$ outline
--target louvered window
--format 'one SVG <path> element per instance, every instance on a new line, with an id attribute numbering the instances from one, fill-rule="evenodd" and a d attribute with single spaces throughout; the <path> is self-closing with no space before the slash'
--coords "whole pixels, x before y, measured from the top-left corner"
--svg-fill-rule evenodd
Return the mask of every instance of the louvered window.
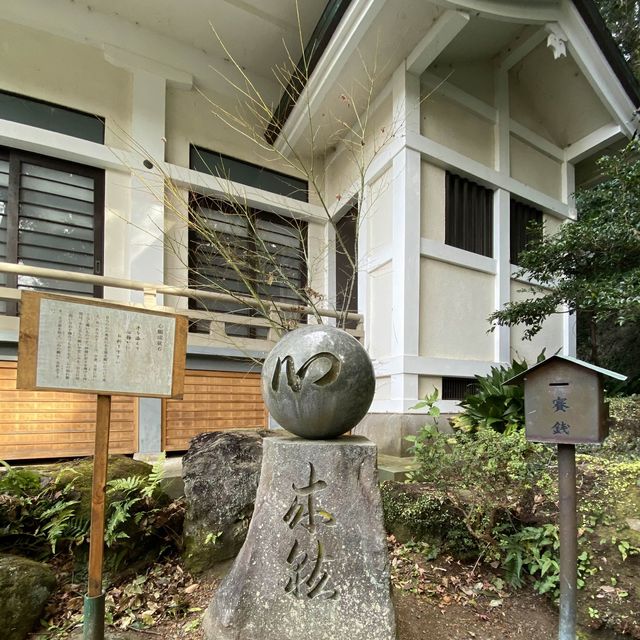
<path id="1" fill-rule="evenodd" d="M 192 194 L 190 204 L 189 247 L 189 286 L 194 288 L 253 297 L 252 290 L 261 299 L 305 306 L 303 289 L 306 284 L 306 270 L 305 249 L 307 228 L 305 223 L 223 200 Z M 308 201 L 308 182 L 281 173 L 192 145 L 190 149 L 190 168 L 248 186 L 304 201 Z M 190 301 L 190 308 L 248 316 L 259 316 L 260 312 L 237 301 L 227 303 L 203 299 Z M 269 329 L 225 322 L 225 330 L 228 335 L 243 337 L 266 338 Z M 209 322 L 205 320 L 192 324 L 191 331 L 209 332 Z"/>
<path id="2" fill-rule="evenodd" d="M 447 172 L 446 177 L 445 232 L 445 243 L 452 246 L 489 257 L 493 256 L 493 191 L 452 173 Z"/>
<path id="3" fill-rule="evenodd" d="M 520 253 L 525 250 L 528 246 L 542 239 L 542 227 L 543 215 L 541 211 L 533 207 L 512 199 L 510 207 L 510 263 L 518 266 Z"/>
<path id="4" fill-rule="evenodd" d="M 306 224 L 266 212 L 234 206 L 224 201 L 203 197 L 191 196 L 191 221 L 189 233 L 189 287 L 251 297 L 253 290 L 261 299 L 302 305 L 305 301 L 295 292 L 303 290 L 306 281 L 304 251 Z M 223 302 L 204 299 L 190 300 L 191 308 L 250 316 L 257 315 L 256 310 L 238 301 Z M 241 324 L 225 323 L 226 333 L 231 336 L 266 338 L 268 331 L 266 327 L 249 327 Z M 208 321 L 200 321 L 191 328 L 196 331 L 208 331 Z"/>
<path id="5" fill-rule="evenodd" d="M 11 150 L 0 150 L 0 258 L 4 261 L 89 274 L 100 274 L 102 269 L 102 237 L 104 172 L 92 168 Z M 57 280 L 2 274 L 2 284 L 7 286 L 92 296 L 101 296 L 101 287 Z M 12 311 L 6 305 L 2 311 Z"/>

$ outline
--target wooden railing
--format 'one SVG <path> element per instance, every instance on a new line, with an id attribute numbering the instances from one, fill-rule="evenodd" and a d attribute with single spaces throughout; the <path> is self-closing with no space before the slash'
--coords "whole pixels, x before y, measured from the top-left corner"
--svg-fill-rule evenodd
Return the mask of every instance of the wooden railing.
<path id="1" fill-rule="evenodd" d="M 252 309 L 260 310 L 263 315 L 265 310 L 282 318 L 297 318 L 316 315 L 328 319 L 339 319 L 344 315 L 332 309 L 312 308 L 308 306 L 257 300 L 247 296 L 235 296 L 223 293 L 104 276 L 0 262 L 0 272 L 37 278 L 43 278 L 134 291 L 143 293 L 143 303 L 123 303 L 135 307 L 151 308 L 188 316 L 190 320 L 208 323 L 208 333 L 192 333 L 189 337 L 189 344 L 237 349 L 241 354 L 247 352 L 268 352 L 280 337 L 272 322 L 264 317 L 212 312 L 158 304 L 158 295 L 171 296 L 182 299 L 240 304 Z M 363 338 L 362 314 L 348 313 L 345 319 L 356 328 L 347 330 L 359 340 Z M 227 328 L 232 325 L 256 328 L 258 337 L 241 337 L 229 335 Z M 0 300 L 20 301 L 21 289 L 0 286 Z"/>

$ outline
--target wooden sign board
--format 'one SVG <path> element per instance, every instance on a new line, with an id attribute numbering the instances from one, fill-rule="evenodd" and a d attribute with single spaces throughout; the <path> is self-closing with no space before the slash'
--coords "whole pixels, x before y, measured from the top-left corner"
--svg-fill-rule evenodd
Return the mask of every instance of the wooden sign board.
<path id="1" fill-rule="evenodd" d="M 80 299 L 53 294 L 24 291 L 22 295 L 17 376 L 17 389 L 83 392 L 105 395 L 127 395 L 153 397 L 180 398 L 183 392 L 188 318 L 182 316 L 124 306 L 91 299 Z"/>

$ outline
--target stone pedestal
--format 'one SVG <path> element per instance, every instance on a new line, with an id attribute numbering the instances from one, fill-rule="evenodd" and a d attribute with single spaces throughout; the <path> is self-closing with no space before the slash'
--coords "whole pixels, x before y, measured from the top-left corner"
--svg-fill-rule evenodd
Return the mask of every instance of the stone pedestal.
<path id="1" fill-rule="evenodd" d="M 295 437 L 272 438 L 264 441 L 262 468 L 254 513 L 245 543 L 230 572 L 221 584 L 206 613 L 204 621 L 205 639 L 211 640 L 395 640 L 395 621 L 391 598 L 385 533 L 375 468 L 376 446 L 362 437 L 344 436 L 334 440 L 306 440 Z"/>

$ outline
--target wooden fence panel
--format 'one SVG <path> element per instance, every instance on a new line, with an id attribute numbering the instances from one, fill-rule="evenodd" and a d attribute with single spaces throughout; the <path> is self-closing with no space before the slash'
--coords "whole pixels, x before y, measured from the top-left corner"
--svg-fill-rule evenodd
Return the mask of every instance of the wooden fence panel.
<path id="1" fill-rule="evenodd" d="M 257 429 L 266 428 L 267 416 L 260 390 L 260 375 L 256 373 L 205 371 L 187 370 L 185 378 L 185 392 L 182 400 L 163 400 L 163 451 L 180 451 L 188 449 L 190 438 L 204 432 L 234 429 Z"/>
<path id="2" fill-rule="evenodd" d="M 93 454 L 96 416 L 96 396 L 89 394 L 16 390 L 16 362 L 0 361 L 0 459 L 4 460 L 73 457 Z M 137 398 L 114 396 L 112 401 L 110 447 L 110 453 L 132 454 L 137 450 Z"/>

